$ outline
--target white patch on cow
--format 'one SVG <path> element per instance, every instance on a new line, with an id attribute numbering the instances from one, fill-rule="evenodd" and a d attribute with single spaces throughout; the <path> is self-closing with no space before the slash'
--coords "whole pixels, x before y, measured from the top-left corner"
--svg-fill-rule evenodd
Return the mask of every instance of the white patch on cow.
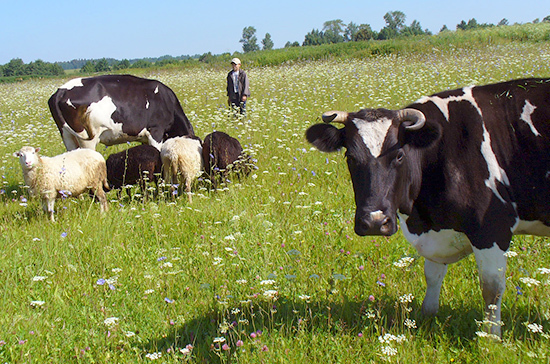
<path id="1" fill-rule="evenodd" d="M 489 173 L 489 177 L 485 182 L 486 186 L 491 189 L 496 196 L 504 203 L 506 202 L 497 190 L 496 181 L 498 181 L 506 185 L 509 185 L 509 181 L 505 171 L 499 165 L 495 154 L 491 146 L 491 138 L 489 133 L 483 124 L 483 141 L 481 145 L 481 152 L 483 156 L 487 163 Z"/>
<path id="2" fill-rule="evenodd" d="M 434 262 L 444 264 L 448 264 L 456 262 L 468 255 L 472 252 L 472 248 L 470 240 L 463 233 L 448 229 L 443 229 L 439 231 L 435 231 L 431 230 L 420 235 L 412 234 L 408 229 L 406 221 L 409 216 L 399 213 L 400 226 L 405 237 L 416 249 L 420 255 Z"/>
<path id="3" fill-rule="evenodd" d="M 521 118 L 524 121 L 528 124 L 531 130 L 535 136 L 540 136 L 540 134 L 535 127 L 532 121 L 531 116 L 536 108 L 536 106 L 532 105 L 527 99 L 526 101 L 522 111 Z"/>
<path id="4" fill-rule="evenodd" d="M 392 123 L 392 119 L 385 118 L 372 122 L 367 121 L 360 119 L 354 119 L 353 122 L 357 128 L 360 136 L 361 136 L 366 146 L 369 150 L 373 156 L 377 158 L 380 155 L 383 143 L 385 139 L 387 133 Z"/>
<path id="5" fill-rule="evenodd" d="M 159 91 L 159 89 L 158 84 L 154 92 L 156 95 Z"/>
<path id="6" fill-rule="evenodd" d="M 160 143 L 155 140 L 147 129 L 143 128 L 138 135 L 138 138 L 144 142 L 154 147 L 160 151 L 163 143 L 162 140 Z"/>
<path id="7" fill-rule="evenodd" d="M 149 101 L 147 99 L 146 101 L 146 106 L 145 104 L 146 109 L 148 109 L 150 105 Z"/>
<path id="8" fill-rule="evenodd" d="M 449 103 L 453 102 L 468 101 L 476 108 L 480 115 L 482 115 L 481 109 L 478 106 L 473 96 L 472 92 L 473 86 L 471 86 L 462 88 L 464 95 L 460 96 L 451 96 L 444 98 L 437 96 L 426 96 L 421 98 L 416 102 L 423 104 L 431 101 L 437 106 L 444 115 L 447 121 L 449 121 Z"/>
<path id="9" fill-rule="evenodd" d="M 72 103 L 70 99 L 67 99 L 66 104 L 67 102 L 67 105 L 75 109 L 77 108 L 72 104 Z"/>
<path id="10" fill-rule="evenodd" d="M 480 249 L 473 248 L 479 273 L 482 292 L 485 301 L 486 325 L 486 330 L 495 335 L 500 335 L 501 315 L 501 303 L 506 284 L 506 262 L 508 258 L 504 255 L 505 251 L 501 250 L 495 242 L 491 248 Z"/>
<path id="11" fill-rule="evenodd" d="M 375 221 L 381 220 L 385 217 L 384 213 L 380 210 L 372 212 L 370 214 L 371 219 Z"/>
<path id="12" fill-rule="evenodd" d="M 69 81 L 60 87 L 58 88 L 61 89 L 65 89 L 70 90 L 75 87 L 83 87 L 82 78 L 76 78 Z"/>

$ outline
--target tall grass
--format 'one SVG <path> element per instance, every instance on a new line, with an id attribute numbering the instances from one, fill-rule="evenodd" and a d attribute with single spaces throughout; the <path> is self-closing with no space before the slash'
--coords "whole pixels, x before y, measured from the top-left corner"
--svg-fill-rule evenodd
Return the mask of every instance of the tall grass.
<path id="1" fill-rule="evenodd" d="M 548 277 L 544 268 L 550 268 L 547 238 L 515 237 L 511 250 L 518 254 L 509 259 L 508 285 L 503 304 L 504 344 L 497 344 L 478 336 L 477 320 L 482 320 L 482 302 L 474 260 L 470 257 L 450 267 L 442 292 L 440 313 L 433 319 L 422 317 L 420 307 L 424 291 L 422 260 L 400 234 L 390 238 L 361 238 L 353 234 L 354 195 L 342 154 L 322 154 L 304 142 L 304 129 L 318 121 L 322 112 L 331 109 L 354 110 L 365 107 L 400 108 L 426 94 L 446 89 L 530 76 L 550 77 L 550 51 L 546 43 L 506 43 L 360 58 L 338 58 L 277 66 L 248 68 L 252 92 L 246 118 L 235 118 L 227 113 L 224 91 L 226 70 L 173 69 L 138 73 L 162 81 L 176 92 L 199 137 L 219 129 L 237 138 L 257 160 L 258 169 L 242 181 L 235 180 L 213 193 L 204 181 L 197 183 L 192 205 L 184 197 L 174 201 L 168 196 L 145 198 L 109 192 L 110 212 L 101 216 L 98 205 L 88 197 L 57 202 L 57 223 L 49 222 L 36 198 L 31 198 L 23 184 L 20 168 L 12 153 L 23 145 L 40 146 L 45 155 L 59 154 L 64 148 L 45 101 L 65 80 L 35 80 L 0 85 L 0 308 L 0 361 L 16 363 L 82 363 L 197 362 L 281 363 L 296 362 L 433 362 L 496 363 L 548 361 L 549 308 Z M 105 156 L 128 147 L 124 145 L 97 149 Z"/>

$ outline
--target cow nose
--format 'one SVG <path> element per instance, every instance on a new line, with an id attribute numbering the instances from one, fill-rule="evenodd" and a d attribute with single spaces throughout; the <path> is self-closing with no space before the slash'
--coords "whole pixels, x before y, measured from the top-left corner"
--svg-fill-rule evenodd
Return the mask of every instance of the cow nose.
<path id="1" fill-rule="evenodd" d="M 362 236 L 369 235 L 383 235 L 387 236 L 392 235 L 395 231 L 395 227 L 392 219 L 384 214 L 382 211 L 375 211 L 365 215 L 361 218 L 356 218 L 355 225 L 355 231 L 358 235 Z"/>

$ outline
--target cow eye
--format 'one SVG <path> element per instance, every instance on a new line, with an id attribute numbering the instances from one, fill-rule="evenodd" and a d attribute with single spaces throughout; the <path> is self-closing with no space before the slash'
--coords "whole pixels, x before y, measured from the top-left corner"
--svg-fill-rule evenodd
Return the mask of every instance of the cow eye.
<path id="1" fill-rule="evenodd" d="M 399 150 L 397 154 L 395 159 L 397 163 L 401 163 L 403 160 L 405 155 L 403 151 L 401 150 Z"/>

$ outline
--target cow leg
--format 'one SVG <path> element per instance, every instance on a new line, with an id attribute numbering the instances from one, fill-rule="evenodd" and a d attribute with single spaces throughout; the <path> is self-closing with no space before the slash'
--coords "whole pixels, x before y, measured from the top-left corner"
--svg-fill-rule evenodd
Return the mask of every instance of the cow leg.
<path id="1" fill-rule="evenodd" d="M 62 129 L 62 139 L 67 151 L 75 150 L 75 149 L 79 148 L 78 142 L 77 141 L 75 137 L 68 132 Z"/>
<path id="2" fill-rule="evenodd" d="M 442 284 L 447 271 L 447 266 L 448 265 L 434 262 L 428 259 L 425 259 L 424 268 L 425 278 L 427 285 L 426 294 L 422 306 L 422 313 L 426 315 L 434 315 L 438 312 L 439 306 L 439 297 Z"/>
<path id="3" fill-rule="evenodd" d="M 493 334 L 500 337 L 501 333 L 501 307 L 502 297 L 505 291 L 506 277 L 506 258 L 503 251 L 495 243 L 492 248 L 482 249 L 473 248 L 478 268 L 482 293 L 483 298 L 485 302 L 485 312 L 484 331 L 490 334 Z"/>

